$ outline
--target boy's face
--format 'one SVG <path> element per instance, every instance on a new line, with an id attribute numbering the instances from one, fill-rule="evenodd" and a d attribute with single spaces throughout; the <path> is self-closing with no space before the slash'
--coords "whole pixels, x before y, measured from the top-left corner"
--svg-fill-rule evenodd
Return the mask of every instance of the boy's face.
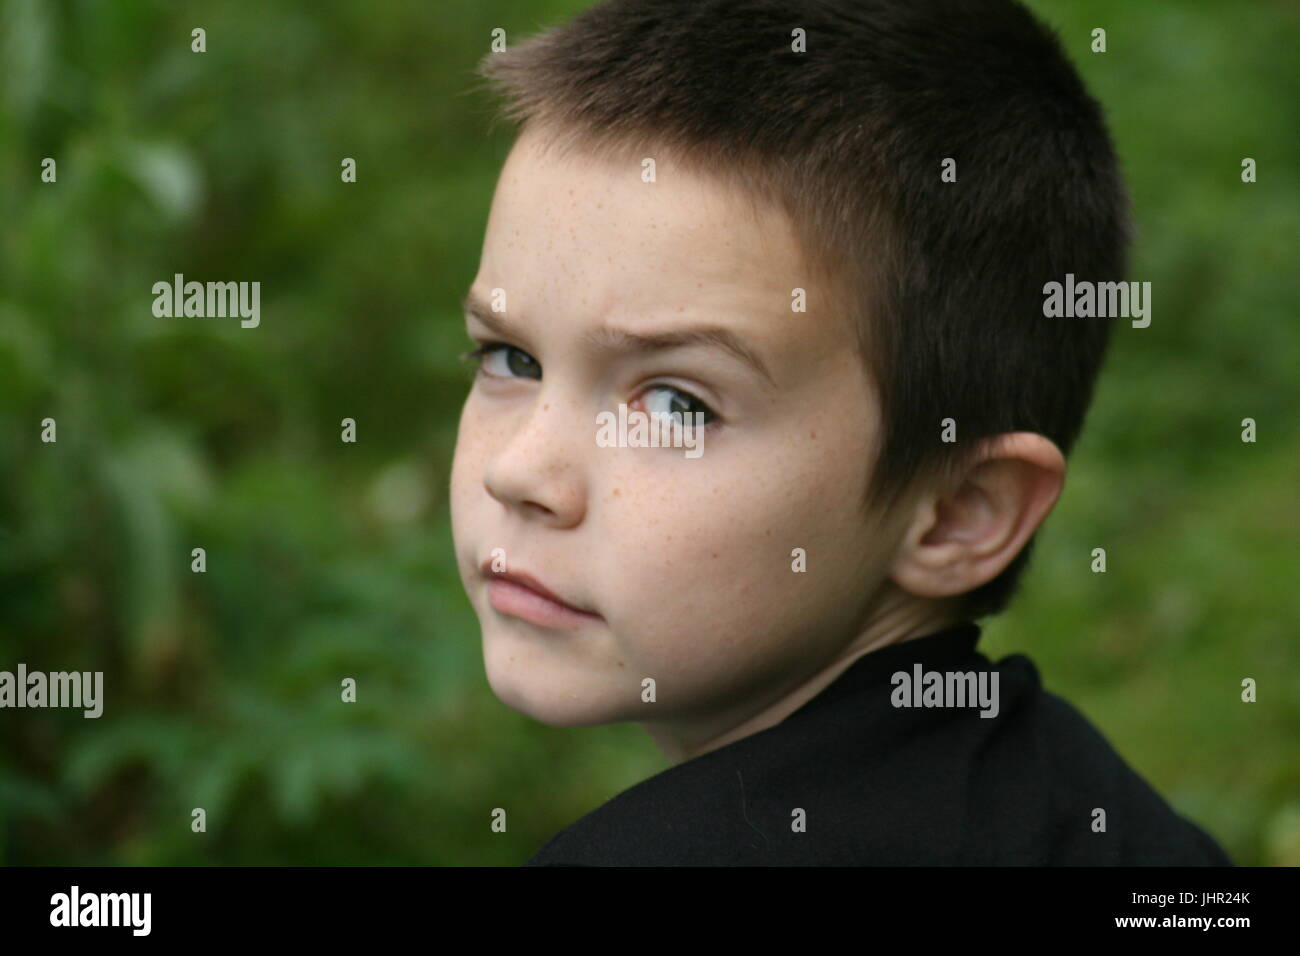
<path id="1" fill-rule="evenodd" d="M 872 602 L 886 578 L 900 529 L 873 527 L 861 509 L 879 413 L 841 307 L 812 285 L 787 222 L 773 213 L 755 221 L 746 203 L 656 154 L 657 182 L 642 182 L 640 165 L 541 155 L 527 130 L 513 149 L 498 182 L 472 297 L 490 303 L 495 288 L 506 291 L 507 310 L 490 316 L 501 328 L 467 317 L 470 337 L 515 347 L 487 355 L 462 411 L 451 484 L 452 521 L 460 573 L 481 624 L 487 678 L 502 702 L 549 725 L 581 725 L 632 720 L 691 754 L 795 694 L 874 624 Z M 621 402 L 638 411 L 710 411 L 700 456 L 688 457 L 682 447 L 604 447 L 597 442 L 597 413 L 617 411 Z M 557 596 L 594 614 L 541 624 L 515 615 L 519 594 L 483 568 L 499 548 L 508 572 L 531 575 Z M 711 338 L 647 352 L 611 336 L 588 341 L 600 329 L 655 336 L 705 328 L 722 331 L 760 360 L 770 379 Z M 795 288 L 807 291 L 808 311 L 790 309 Z M 806 553 L 806 573 L 792 570 L 794 548 Z M 644 678 L 655 680 L 655 702 L 643 701 Z"/>

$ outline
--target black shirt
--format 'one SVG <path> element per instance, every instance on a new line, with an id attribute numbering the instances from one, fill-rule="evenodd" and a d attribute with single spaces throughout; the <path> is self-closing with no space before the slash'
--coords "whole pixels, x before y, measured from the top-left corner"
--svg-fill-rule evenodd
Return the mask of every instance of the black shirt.
<path id="1" fill-rule="evenodd" d="M 1034 663 L 1019 653 L 993 663 L 976 649 L 980 628 L 969 623 L 864 654 L 825 689 L 777 725 L 667 769 L 615 797 L 554 836 L 526 865 L 1233 865 L 1215 841 L 1170 808 L 1072 705 L 1043 689 Z M 997 688 L 997 713 L 968 697 L 966 706 L 922 706 L 921 690 L 905 687 L 900 672 L 939 693 L 930 672 L 982 676 L 987 691 Z M 953 692 L 961 682 L 942 678 Z"/>

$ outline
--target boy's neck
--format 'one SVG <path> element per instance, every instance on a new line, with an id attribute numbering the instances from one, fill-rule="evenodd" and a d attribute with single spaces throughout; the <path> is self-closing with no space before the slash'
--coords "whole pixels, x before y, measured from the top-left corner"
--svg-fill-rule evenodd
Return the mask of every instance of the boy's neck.
<path id="1" fill-rule="evenodd" d="M 862 656 L 891 645 L 937 633 L 967 620 L 952 604 L 904 602 L 889 612 L 880 614 L 852 640 L 813 674 L 772 701 L 760 704 L 759 709 L 746 715 L 744 705 L 704 726 L 696 722 L 647 722 L 640 724 L 667 759 L 676 765 L 775 726 L 816 696 L 845 672 Z"/>

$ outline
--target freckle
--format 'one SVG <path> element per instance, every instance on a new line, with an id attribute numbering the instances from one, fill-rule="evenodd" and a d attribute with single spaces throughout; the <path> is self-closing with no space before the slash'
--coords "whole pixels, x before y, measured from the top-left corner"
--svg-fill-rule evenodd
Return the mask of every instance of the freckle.
<path id="1" fill-rule="evenodd" d="M 549 409 L 549 405 L 548 403 L 544 403 L 544 411 Z"/>
<path id="2" fill-rule="evenodd" d="M 811 439 L 815 440 L 816 438 L 816 434 L 815 430 L 811 430 L 813 431 L 810 431 L 810 435 Z"/>
<path id="3" fill-rule="evenodd" d="M 613 497 L 614 496 L 618 496 L 620 495 L 620 491 L 618 488 L 614 488 L 612 492 Z"/>
<path id="4" fill-rule="evenodd" d="M 624 662 L 620 661 L 618 663 L 619 668 L 620 667 L 625 667 Z"/>

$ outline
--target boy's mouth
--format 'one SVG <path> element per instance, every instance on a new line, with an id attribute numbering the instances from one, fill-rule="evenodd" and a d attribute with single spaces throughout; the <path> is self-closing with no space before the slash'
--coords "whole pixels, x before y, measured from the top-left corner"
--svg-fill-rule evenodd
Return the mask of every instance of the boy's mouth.
<path id="1" fill-rule="evenodd" d="M 482 563 L 480 569 L 487 581 L 489 601 L 493 608 L 502 613 L 521 618 L 544 627 L 572 628 L 603 619 L 600 615 L 570 603 L 527 572 L 512 570 L 497 572 L 492 570 L 492 560 Z"/>

